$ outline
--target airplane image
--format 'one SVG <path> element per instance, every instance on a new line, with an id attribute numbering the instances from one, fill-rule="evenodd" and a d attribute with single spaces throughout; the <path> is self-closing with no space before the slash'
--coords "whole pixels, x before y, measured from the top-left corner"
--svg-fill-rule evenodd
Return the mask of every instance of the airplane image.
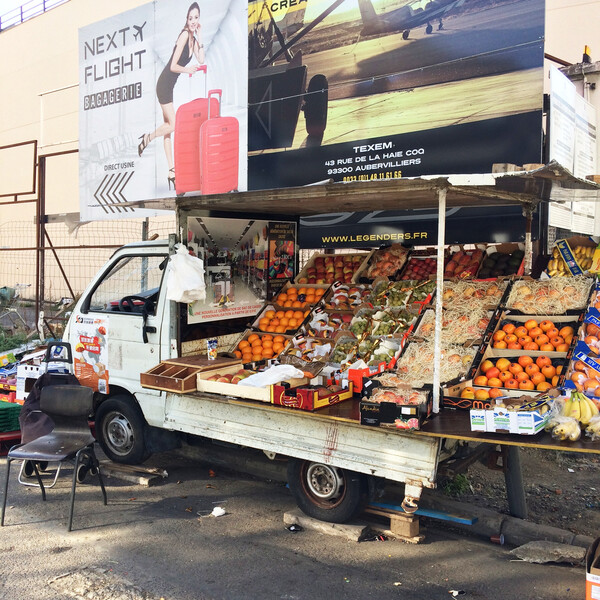
<path id="1" fill-rule="evenodd" d="M 463 4 L 467 0 L 414 0 L 404 3 L 400 6 L 396 3 L 392 3 L 392 7 L 387 11 L 376 13 L 371 0 L 357 0 L 364 26 L 361 32 L 362 35 L 368 35 L 392 32 L 403 31 L 402 37 L 406 40 L 409 36 L 410 30 L 422 25 L 426 25 L 426 33 L 430 34 L 434 31 L 431 21 L 438 20 L 438 31 L 443 29 L 443 18 L 447 13 Z"/>
<path id="2" fill-rule="evenodd" d="M 301 40 L 347 0 L 337 0 L 326 4 L 322 12 L 308 23 L 303 22 L 308 0 L 258 0 L 249 4 L 249 29 L 248 40 L 249 62 L 249 151 L 289 147 L 292 143 L 300 113 L 304 112 L 307 133 L 306 146 L 320 145 L 326 128 L 329 87 L 325 74 L 316 74 L 307 82 L 307 66 L 303 64 L 302 52 L 296 47 Z M 372 0 L 358 0 L 358 7 L 363 26 L 359 36 L 379 35 L 402 31 L 402 39 L 408 39 L 411 30 L 424 24 L 427 35 L 433 32 L 432 21 L 438 20 L 438 31 L 443 29 L 443 17 L 467 0 L 392 0 L 385 3 L 377 3 L 377 11 Z"/>
<path id="3" fill-rule="evenodd" d="M 134 39 L 137 40 L 139 36 L 139 41 L 143 41 L 143 29 L 146 24 L 146 20 L 141 26 L 135 25 L 133 25 L 134 30 L 135 28 Z"/>

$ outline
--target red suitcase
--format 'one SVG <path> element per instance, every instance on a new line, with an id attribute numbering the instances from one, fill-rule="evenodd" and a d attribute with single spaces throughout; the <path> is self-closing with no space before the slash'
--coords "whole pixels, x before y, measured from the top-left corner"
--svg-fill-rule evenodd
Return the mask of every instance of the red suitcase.
<path id="1" fill-rule="evenodd" d="M 201 182 L 199 166 L 200 158 L 200 152 L 198 143 L 200 127 L 207 120 L 209 112 L 209 97 L 199 98 L 180 106 L 176 112 L 174 139 L 175 184 L 177 196 L 188 192 L 199 191 L 201 187 Z M 210 114 L 217 114 L 219 110 L 218 98 L 210 98 Z M 204 72 L 206 81 L 206 65 L 202 65 L 199 70 Z"/>
<path id="2" fill-rule="evenodd" d="M 220 113 L 221 97 L 222 90 L 216 89 L 208 92 L 208 97 L 210 101 L 208 119 L 202 123 L 199 133 L 200 159 L 200 190 L 203 195 L 223 193 L 234 191 L 238 189 L 239 164 L 239 124 L 236 117 L 222 117 Z M 218 95 L 218 100 L 214 97 Z"/>

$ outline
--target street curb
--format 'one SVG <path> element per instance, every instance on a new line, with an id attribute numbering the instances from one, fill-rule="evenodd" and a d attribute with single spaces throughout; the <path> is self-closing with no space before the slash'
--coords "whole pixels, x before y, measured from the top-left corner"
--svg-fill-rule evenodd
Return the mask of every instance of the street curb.
<path id="1" fill-rule="evenodd" d="M 504 535 L 504 542 L 510 545 L 518 546 L 533 541 L 543 540 L 589 548 L 594 538 L 580 535 L 556 527 L 535 523 L 448 498 L 436 490 L 424 489 L 419 503 L 419 507 L 435 510 L 452 515 L 458 515 L 477 519 L 476 523 L 469 525 L 454 522 L 438 521 L 469 534 L 489 539 L 493 536 Z M 263 479 L 281 482 L 287 482 L 286 460 L 271 460 L 261 451 L 229 445 L 217 445 L 205 444 L 201 446 L 185 446 L 178 452 L 187 457 L 215 466 Z M 403 486 L 390 481 L 386 487 L 390 495 L 396 496 L 399 506 L 403 496 Z"/>

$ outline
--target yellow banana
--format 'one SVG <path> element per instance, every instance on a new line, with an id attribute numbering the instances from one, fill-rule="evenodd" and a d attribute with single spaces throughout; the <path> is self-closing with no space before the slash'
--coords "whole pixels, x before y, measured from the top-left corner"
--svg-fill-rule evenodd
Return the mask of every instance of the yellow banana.
<path id="1" fill-rule="evenodd" d="M 573 400 L 570 396 L 565 401 L 562 412 L 561 413 L 562 416 L 570 416 Z"/>
<path id="2" fill-rule="evenodd" d="M 584 394 L 580 394 L 582 402 L 584 402 L 587 406 L 589 410 L 590 414 L 590 419 L 599 414 L 599 412 L 598 408 L 594 402 L 588 397 Z M 582 422 L 583 424 L 583 419 Z"/>
<path id="3" fill-rule="evenodd" d="M 587 401 L 587 397 L 579 400 L 580 412 L 579 421 L 585 426 L 589 424 L 592 416 L 591 409 Z"/>
<path id="4" fill-rule="evenodd" d="M 579 399 L 576 397 L 571 399 L 573 400 L 571 407 L 571 413 L 567 416 L 569 416 L 579 421 L 579 420 L 581 416 L 581 408 Z"/>

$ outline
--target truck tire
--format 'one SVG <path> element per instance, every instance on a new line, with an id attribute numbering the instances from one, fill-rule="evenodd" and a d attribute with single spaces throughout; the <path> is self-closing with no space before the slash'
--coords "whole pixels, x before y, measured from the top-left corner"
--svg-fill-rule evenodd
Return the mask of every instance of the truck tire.
<path id="1" fill-rule="evenodd" d="M 117 395 L 109 398 L 100 404 L 96 412 L 95 421 L 98 440 L 107 457 L 114 462 L 128 464 L 140 464 L 150 456 L 145 444 L 144 435 L 145 423 L 142 413 L 131 398 L 125 395 Z"/>
<path id="2" fill-rule="evenodd" d="M 287 470 L 289 487 L 299 508 L 309 516 L 323 521 L 335 523 L 343 523 L 351 519 L 361 512 L 367 502 L 367 488 L 364 476 L 360 474 L 325 464 L 296 459 L 289 459 Z"/>

